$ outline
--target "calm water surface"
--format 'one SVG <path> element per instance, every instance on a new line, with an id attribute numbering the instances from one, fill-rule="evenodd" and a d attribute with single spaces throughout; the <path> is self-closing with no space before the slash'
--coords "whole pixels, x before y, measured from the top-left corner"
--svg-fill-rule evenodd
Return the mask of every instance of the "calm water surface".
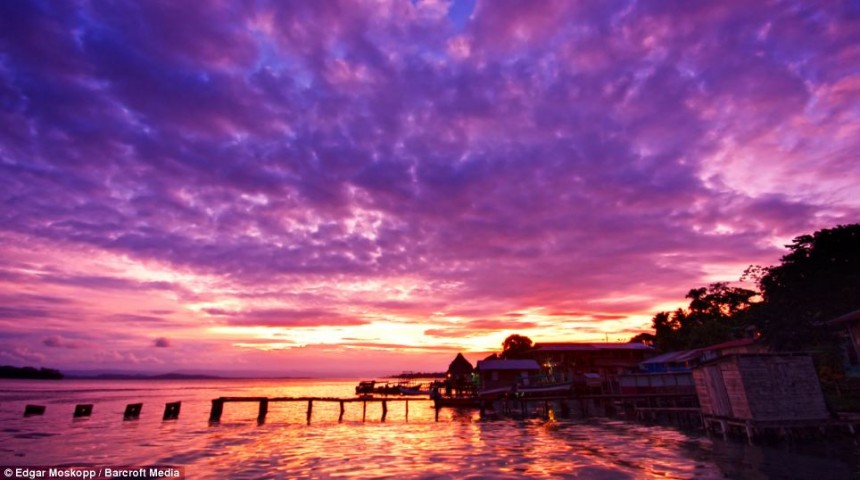
<path id="1" fill-rule="evenodd" d="M 810 478 L 821 479 L 860 478 L 860 448 L 854 440 L 842 438 L 797 445 L 750 446 L 741 442 L 710 438 L 699 432 L 684 432 L 669 427 L 647 426 L 608 419 L 570 420 L 548 426 L 541 420 L 504 420 L 480 421 L 476 412 L 443 411 L 437 424 L 429 402 L 411 401 L 407 422 L 403 403 L 390 404 L 386 423 L 380 423 L 380 405 L 368 404 L 367 422 L 362 422 L 362 404 L 347 404 L 343 423 L 338 423 L 338 404 L 314 404 L 311 426 L 305 424 L 306 404 L 270 404 L 266 425 L 256 425 L 257 404 L 226 404 L 221 424 L 212 427 L 207 422 L 212 399 L 221 396 L 352 396 L 357 380 L 343 380 L 51 381 L 0 381 L 0 465 L 30 466 L 71 464 L 104 466 L 133 465 L 184 465 L 187 478 L 302 478 L 359 477 L 454 478 L 523 478 L 546 477 L 596 479 L 678 478 Z M 181 417 L 175 421 L 161 421 L 165 402 L 182 401 Z M 121 421 L 126 403 L 144 403 L 139 421 Z M 92 418 L 71 419 L 76 403 L 94 403 Z M 48 406 L 44 416 L 22 418 L 27 402 Z"/>

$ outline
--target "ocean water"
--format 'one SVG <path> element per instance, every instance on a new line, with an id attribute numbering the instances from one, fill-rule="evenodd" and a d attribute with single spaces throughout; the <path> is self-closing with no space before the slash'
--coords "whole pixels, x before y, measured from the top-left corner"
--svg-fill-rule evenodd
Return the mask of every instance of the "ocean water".
<path id="1" fill-rule="evenodd" d="M 407 420 L 405 404 L 391 401 L 385 423 L 381 422 L 381 406 L 368 404 L 364 423 L 361 403 L 347 404 L 343 423 L 338 423 L 339 404 L 314 403 L 311 425 L 306 424 L 306 403 L 270 403 L 266 424 L 256 425 L 257 403 L 226 403 L 220 425 L 208 424 L 211 399 L 223 396 L 285 396 L 352 397 L 356 379 L 342 380 L 219 380 L 147 381 L 101 380 L 21 381 L 0 380 L 0 466 L 137 466 L 166 465 L 184 467 L 185 478 L 467 478 L 567 478 L 600 479 L 682 478 L 723 479 L 810 478 L 821 479 L 860 478 L 860 449 L 855 439 L 843 437 L 808 442 L 759 445 L 707 436 L 702 432 L 598 418 L 564 420 L 548 425 L 544 420 L 481 420 L 477 412 L 442 409 L 439 422 L 434 421 L 434 410 L 428 401 L 410 400 Z M 179 420 L 161 421 L 165 402 L 182 401 Z M 127 403 L 144 403 L 139 420 L 122 421 L 123 411 Z M 76 403 L 94 403 L 92 417 L 73 420 L 72 413 Z M 45 415 L 23 418 L 25 404 L 46 405 Z"/>

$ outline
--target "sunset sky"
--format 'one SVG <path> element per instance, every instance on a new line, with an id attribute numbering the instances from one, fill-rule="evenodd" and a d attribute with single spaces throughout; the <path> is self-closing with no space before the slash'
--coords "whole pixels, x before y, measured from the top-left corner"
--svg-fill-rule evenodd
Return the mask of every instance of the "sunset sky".
<path id="1" fill-rule="evenodd" d="M 308 375 L 379 375 L 407 370 L 442 371 L 459 350 L 474 362 L 513 332 L 541 341 L 623 341 L 648 328 L 654 313 L 684 305 L 687 290 L 717 281 L 736 282 L 749 264 L 776 265 L 792 237 L 860 219 L 860 2 L 611 1 L 260 1 L 239 2 L 6 1 L 0 10 L 0 364 L 44 366 L 66 370 L 257 372 Z"/>

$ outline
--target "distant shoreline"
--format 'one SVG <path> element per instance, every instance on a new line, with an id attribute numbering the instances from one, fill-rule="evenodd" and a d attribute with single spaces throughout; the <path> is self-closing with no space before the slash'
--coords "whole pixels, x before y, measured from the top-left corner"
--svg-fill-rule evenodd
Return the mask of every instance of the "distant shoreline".
<path id="1" fill-rule="evenodd" d="M 238 376 L 225 376 L 200 373 L 180 373 L 176 372 L 159 374 L 115 372 L 100 372 L 74 371 L 67 374 L 55 369 L 30 367 L 16 367 L 8 366 L 0 366 L 0 379 L 23 380 L 164 380 L 321 380 L 337 378 L 359 378 L 359 376 L 349 375 L 347 377 L 326 375 L 320 376 L 269 376 L 265 374 L 255 374 L 251 372 Z M 405 379 L 445 378 L 446 372 L 402 372 L 375 378 Z"/>
<path id="2" fill-rule="evenodd" d="M 95 375 L 67 375 L 64 379 L 75 380 L 306 380 L 313 379 L 313 377 L 297 377 L 293 376 L 273 377 L 251 376 L 231 377 L 196 374 L 160 374 L 154 375 L 132 374 L 99 374 Z"/>
<path id="3" fill-rule="evenodd" d="M 65 376 L 58 370 L 44 368 L 24 367 L 17 367 L 5 365 L 0 367 L 0 378 L 17 379 L 50 380 L 60 380 Z"/>
<path id="4" fill-rule="evenodd" d="M 300 380 L 313 379 L 313 377 L 297 376 L 278 376 L 272 377 L 251 375 L 239 377 L 230 377 L 201 374 L 168 373 L 164 374 L 122 373 L 64 374 L 55 369 L 28 367 L 0 366 L 0 379 L 21 380 L 141 380 Z"/>

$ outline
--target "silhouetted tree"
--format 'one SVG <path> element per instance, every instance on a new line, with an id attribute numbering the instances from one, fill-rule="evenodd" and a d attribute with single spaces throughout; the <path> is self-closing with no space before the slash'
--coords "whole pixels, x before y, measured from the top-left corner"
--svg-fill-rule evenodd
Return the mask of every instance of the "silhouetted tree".
<path id="1" fill-rule="evenodd" d="M 641 343 L 650 346 L 654 346 L 655 339 L 655 335 L 650 333 L 641 333 L 629 339 L 629 343 Z"/>
<path id="2" fill-rule="evenodd" d="M 753 298 L 757 296 L 757 292 L 737 287 L 730 287 L 725 283 L 715 283 L 708 286 L 690 290 L 686 296 L 691 301 L 687 309 L 679 309 L 673 312 L 659 312 L 651 319 L 654 330 L 652 346 L 661 351 L 673 351 L 691 349 L 742 337 L 750 321 L 748 313 Z"/>
<path id="3" fill-rule="evenodd" d="M 764 340 L 775 350 L 812 352 L 820 367 L 841 368 L 841 351 L 836 332 L 827 325 L 828 321 L 860 308 L 860 224 L 838 226 L 795 238 L 778 266 L 750 266 L 742 278 L 754 280 L 761 292 L 759 301 L 754 301 L 757 294 L 750 290 L 729 287 L 721 282 L 707 287 L 690 290 L 686 297 L 691 300 L 688 309 L 657 313 L 652 319 L 654 347 L 662 351 L 688 349 L 743 336 L 753 330 L 762 333 Z"/>
<path id="4" fill-rule="evenodd" d="M 833 329 L 827 327 L 825 322 L 846 313 L 860 309 L 860 224 L 852 224 L 818 231 L 811 235 L 798 236 L 787 247 L 790 251 L 777 266 L 767 267 L 751 266 L 745 274 L 756 279 L 764 300 L 755 310 L 764 339 L 776 350 L 802 350 L 828 352 L 831 356 L 839 354 Z M 828 363 L 836 361 L 832 357 Z"/>
<path id="5" fill-rule="evenodd" d="M 528 337 L 516 334 L 512 334 L 503 341 L 502 347 L 502 351 L 500 358 L 504 359 L 517 358 L 532 348 L 533 344 L 532 340 Z"/>

